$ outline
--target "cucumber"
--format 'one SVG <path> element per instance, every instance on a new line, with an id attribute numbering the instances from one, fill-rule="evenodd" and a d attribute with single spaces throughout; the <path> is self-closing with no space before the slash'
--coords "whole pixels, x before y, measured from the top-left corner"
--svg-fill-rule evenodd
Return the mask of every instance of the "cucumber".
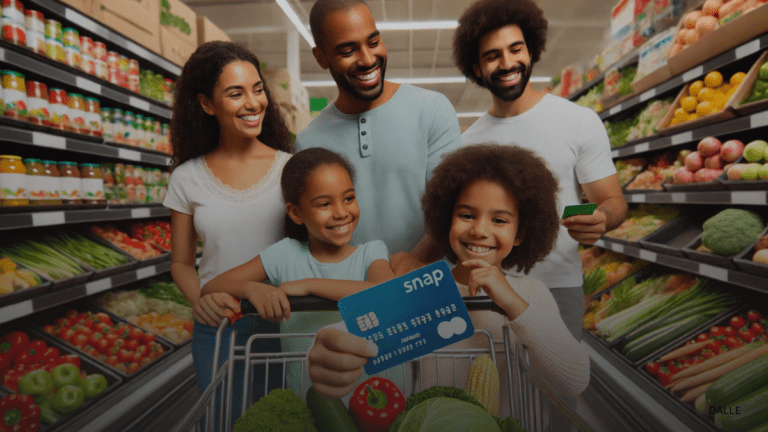
<path id="1" fill-rule="evenodd" d="M 665 327 L 632 342 L 625 346 L 623 351 L 628 359 L 632 361 L 637 361 L 653 353 L 678 338 L 692 331 L 710 319 L 711 317 L 707 315 L 692 317 L 677 321 Z"/>
<path id="2" fill-rule="evenodd" d="M 709 406 L 706 401 L 706 395 L 702 393 L 696 400 L 694 404 L 695 409 L 702 414 L 708 416 L 710 416 L 709 411 Z"/>
<path id="3" fill-rule="evenodd" d="M 714 382 L 706 391 L 707 401 L 710 406 L 719 407 L 723 407 L 729 405 L 734 401 L 738 400 L 757 389 L 768 385 L 768 355 L 762 355 L 756 359 L 730 372 Z"/>
<path id="4" fill-rule="evenodd" d="M 321 395 L 315 390 L 313 386 L 310 386 L 306 396 L 306 402 L 316 420 L 318 431 L 323 432 L 360 432 L 343 403 L 337 398 L 329 398 Z"/>
<path id="5" fill-rule="evenodd" d="M 768 421 L 768 385 L 753 392 L 741 399 L 731 403 L 729 407 L 723 407 L 723 411 L 715 415 L 715 424 L 729 432 L 747 432 L 754 428 L 762 425 Z"/>

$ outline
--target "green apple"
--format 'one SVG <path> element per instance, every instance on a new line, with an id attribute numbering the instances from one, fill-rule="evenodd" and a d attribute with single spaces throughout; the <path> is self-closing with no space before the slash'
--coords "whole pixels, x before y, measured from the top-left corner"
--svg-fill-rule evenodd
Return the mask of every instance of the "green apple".
<path id="1" fill-rule="evenodd" d="M 78 385 L 80 382 L 80 370 L 76 365 L 69 363 L 63 364 L 54 367 L 51 371 L 51 376 L 54 386 L 58 388 L 68 385 Z"/>
<path id="2" fill-rule="evenodd" d="M 66 385 L 58 389 L 51 403 L 53 409 L 62 414 L 67 414 L 79 408 L 84 402 L 84 390 L 78 386 L 72 385 Z"/>
<path id="3" fill-rule="evenodd" d="M 768 179 L 768 163 L 764 164 L 763 164 L 758 173 L 759 178 L 763 180 Z"/>
<path id="4" fill-rule="evenodd" d="M 749 162 L 759 163 L 764 159 L 766 150 L 768 150 L 768 142 L 761 140 L 756 140 L 749 143 L 744 149 L 743 155 L 745 159 Z"/>
<path id="5" fill-rule="evenodd" d="M 742 180 L 757 180 L 759 177 L 759 173 L 762 167 L 762 165 L 758 163 L 748 163 L 746 167 L 741 173 L 740 178 Z"/>
<path id="6" fill-rule="evenodd" d="M 85 401 L 91 399 L 97 396 L 107 389 L 108 383 L 106 379 L 103 375 L 99 374 L 92 374 L 87 376 L 80 382 L 80 386 L 84 392 Z"/>

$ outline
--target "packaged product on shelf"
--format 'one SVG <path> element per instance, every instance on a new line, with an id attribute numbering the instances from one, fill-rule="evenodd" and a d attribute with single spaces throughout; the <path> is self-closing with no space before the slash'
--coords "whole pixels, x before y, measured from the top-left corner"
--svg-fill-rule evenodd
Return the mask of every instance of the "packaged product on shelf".
<path id="1" fill-rule="evenodd" d="M 125 164 L 119 163 L 115 163 L 114 166 L 114 180 L 115 184 L 125 184 L 125 176 L 126 178 L 125 172 L 126 174 Z"/>
<path id="2" fill-rule="evenodd" d="M 605 87 L 602 98 L 603 105 L 608 105 L 615 102 L 621 98 L 632 94 L 631 84 L 636 74 L 637 70 L 637 66 L 629 66 L 619 69 L 615 68 L 608 71 L 605 76 L 604 81 Z"/>
<path id="3" fill-rule="evenodd" d="M 118 85 L 124 88 L 128 88 L 129 63 L 129 59 L 125 56 L 121 54 L 119 56 L 119 60 L 118 64 L 119 72 L 118 77 L 119 81 Z"/>
<path id="4" fill-rule="evenodd" d="M 3 70 L 2 74 L 4 109 L 4 115 L 19 120 L 26 120 L 28 115 L 27 110 L 27 104 L 26 87 L 24 75 L 15 71 Z"/>
<path id="5" fill-rule="evenodd" d="M 630 242 L 635 242 L 641 238 L 651 233 L 666 223 L 678 216 L 679 212 L 677 209 L 663 206 L 646 204 L 641 204 L 639 207 L 628 209 L 626 218 L 619 227 L 611 231 L 605 233 L 606 237 L 624 240 Z"/>
<path id="6" fill-rule="evenodd" d="M 140 147 L 145 147 L 146 138 L 144 128 L 144 116 L 138 113 L 134 115 L 133 128 L 134 138 L 133 145 Z"/>
<path id="7" fill-rule="evenodd" d="M 162 255 L 164 251 L 154 245 L 142 237 L 131 237 L 124 232 L 111 225 L 102 226 L 92 225 L 90 231 L 109 242 L 130 255 L 139 260 L 144 260 Z"/>
<path id="8" fill-rule="evenodd" d="M 165 78 L 163 88 L 164 92 L 164 96 L 163 101 L 167 104 L 173 106 L 173 96 L 175 88 L 175 83 L 172 79 Z"/>
<path id="9" fill-rule="evenodd" d="M 58 21 L 50 19 L 45 19 L 45 26 L 46 50 L 46 56 L 51 59 L 61 62 L 65 62 L 65 56 L 63 44 L 63 29 L 61 23 Z"/>
<path id="10" fill-rule="evenodd" d="M 647 164 L 647 159 L 640 157 L 618 160 L 615 163 L 620 184 L 622 187 L 626 185 L 639 173 L 644 169 Z"/>
<path id="11" fill-rule="evenodd" d="M 161 122 L 158 120 L 154 120 L 152 128 L 152 135 L 153 139 L 152 150 L 160 150 L 160 143 L 162 139 L 162 133 L 163 131 Z"/>
<path id="12" fill-rule="evenodd" d="M 39 11 L 27 9 L 25 12 L 26 42 L 27 48 L 41 55 L 46 55 L 45 32 L 45 26 L 44 15 Z"/>
<path id="13" fill-rule="evenodd" d="M 23 4 L 16 0 L 3 0 L 2 5 L 2 18 L 0 18 L 0 22 L 2 25 L 3 39 L 16 45 L 26 46 L 26 33 L 24 11 Z"/>
<path id="14" fill-rule="evenodd" d="M 138 60 L 134 59 L 128 59 L 127 78 L 127 88 L 132 91 L 138 93 L 139 91 L 139 67 Z"/>
<path id="15" fill-rule="evenodd" d="M 82 58 L 78 47 L 70 47 L 64 46 L 64 53 L 65 59 L 64 63 L 73 68 L 80 69 L 81 67 Z"/>
<path id="16" fill-rule="evenodd" d="M 130 145 L 135 145 L 136 139 L 136 134 L 134 122 L 135 122 L 134 115 L 132 111 L 123 111 L 123 135 L 124 143 Z"/>
<path id="17" fill-rule="evenodd" d="M 25 206 L 29 205 L 26 182 L 26 168 L 20 156 L 12 155 L 0 155 L 0 206 L 8 207 L 13 206 Z"/>
<path id="18" fill-rule="evenodd" d="M 113 137 L 113 141 L 120 143 L 126 143 L 126 128 L 124 120 L 124 113 L 122 109 L 116 108 L 112 110 Z"/>
<path id="19" fill-rule="evenodd" d="M 5 106 L 4 101 L 3 93 L 2 80 L 2 71 L 0 71 L 0 115 L 4 115 Z"/>
<path id="20" fill-rule="evenodd" d="M 638 122 L 630 131 L 627 137 L 627 141 L 650 136 L 658 133 L 658 129 L 672 104 L 672 98 L 667 99 L 652 101 L 642 110 L 638 118 Z"/>
<path id="21" fill-rule="evenodd" d="M 61 192 L 61 183 L 60 178 L 61 176 L 56 161 L 48 160 L 44 160 L 43 165 L 44 171 L 47 178 L 48 185 L 48 195 L 46 201 L 48 205 L 62 205 Z"/>
<path id="22" fill-rule="evenodd" d="M 143 126 L 145 143 L 143 147 L 151 149 L 155 147 L 156 139 L 154 133 L 155 128 L 154 125 L 154 119 L 150 116 L 145 117 Z"/>
<path id="23" fill-rule="evenodd" d="M 88 125 L 89 134 L 100 138 L 103 134 L 102 123 L 101 109 L 99 100 L 93 97 L 85 97 L 85 120 Z"/>
<path id="24" fill-rule="evenodd" d="M 112 51 L 108 51 L 106 57 L 106 64 L 108 72 L 108 76 L 107 78 L 109 82 L 116 85 L 120 85 L 120 65 L 119 67 L 120 59 L 120 55 L 116 52 Z"/>
<path id="25" fill-rule="evenodd" d="M 80 69 L 89 74 L 95 75 L 95 65 L 93 55 L 93 41 L 90 37 L 84 36 L 80 36 L 80 48 L 81 60 Z"/>
<path id="26" fill-rule="evenodd" d="M 101 165 L 102 177 L 105 186 L 110 187 L 115 186 L 114 171 L 114 165 L 116 164 L 110 163 L 104 163 Z"/>
<path id="27" fill-rule="evenodd" d="M 104 194 L 104 185 L 100 165 L 95 163 L 85 163 L 80 165 L 81 179 L 81 185 L 82 189 L 81 193 L 84 204 L 103 204 L 106 202 Z"/>
<path id="28" fill-rule="evenodd" d="M 0 256 L 0 295 L 7 294 L 19 290 L 29 288 L 33 288 L 42 284 L 43 282 L 39 275 L 28 269 L 20 267 L 13 261 L 6 257 Z M 0 354 L 0 377 L 7 371 L 2 369 L 7 364 L 8 358 L 6 357 L 5 362 L 1 361 L 3 354 Z"/>
<path id="29" fill-rule="evenodd" d="M 35 124 L 44 125 L 50 125 L 50 112 L 48 108 L 49 100 L 47 88 L 46 84 L 36 81 L 27 81 L 26 84 L 28 112 L 28 121 Z"/>
<path id="30" fill-rule="evenodd" d="M 50 88 L 48 92 L 48 97 L 49 103 L 48 108 L 50 112 L 50 126 L 62 130 L 71 130 L 70 117 L 70 110 L 69 110 L 67 93 L 63 89 L 55 88 Z"/>
<path id="31" fill-rule="evenodd" d="M 51 192 L 49 188 L 50 184 L 48 180 L 41 160 L 32 158 L 26 158 L 24 162 L 26 170 L 26 183 L 27 195 L 30 201 L 30 206 L 45 205 L 47 197 L 49 196 Z"/>
<path id="32" fill-rule="evenodd" d="M 81 193 L 81 174 L 76 163 L 68 161 L 59 162 L 59 164 L 61 194 L 62 196 L 63 204 L 82 204 Z"/>
<path id="33" fill-rule="evenodd" d="M 64 47 L 71 47 L 80 49 L 80 38 L 79 33 L 76 29 L 69 27 L 62 29 L 63 43 Z"/>
<path id="34" fill-rule="evenodd" d="M 81 94 L 73 93 L 69 93 L 67 96 L 67 100 L 69 109 L 70 125 L 72 131 L 84 134 L 89 134 L 89 126 L 85 119 L 85 102 L 84 98 Z"/>
<path id="35" fill-rule="evenodd" d="M 103 136 L 106 141 L 114 141 L 113 109 L 109 108 L 101 108 L 101 116 Z"/>

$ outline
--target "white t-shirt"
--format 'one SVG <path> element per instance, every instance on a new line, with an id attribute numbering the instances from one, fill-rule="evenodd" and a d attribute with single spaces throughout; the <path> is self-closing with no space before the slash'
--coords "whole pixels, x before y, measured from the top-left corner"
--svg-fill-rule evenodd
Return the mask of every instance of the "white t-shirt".
<path id="1" fill-rule="evenodd" d="M 501 144 L 514 144 L 534 151 L 544 158 L 559 181 L 558 214 L 562 214 L 564 206 L 580 204 L 580 185 L 605 178 L 617 172 L 611 158 L 609 140 L 603 123 L 592 110 L 577 105 L 562 98 L 548 94 L 531 109 L 517 116 L 508 118 L 496 118 L 486 112 L 461 136 L 464 145 L 494 142 Z M 569 236 L 565 227 L 560 226 L 555 250 L 543 261 L 535 265 L 528 275 L 541 280 L 549 288 L 577 287 L 582 285 L 581 261 L 578 252 L 578 243 Z"/>
<path id="2" fill-rule="evenodd" d="M 208 167 L 203 156 L 187 161 L 174 170 L 170 179 L 164 206 L 182 213 L 193 215 L 195 230 L 205 245 L 199 271 L 201 287 L 218 275 L 252 259 L 268 246 L 284 238 L 284 225 L 285 207 L 280 188 L 280 179 L 284 165 L 291 156 L 287 153 L 278 151 L 275 161 L 266 175 L 249 189 L 239 191 L 222 183 Z"/>

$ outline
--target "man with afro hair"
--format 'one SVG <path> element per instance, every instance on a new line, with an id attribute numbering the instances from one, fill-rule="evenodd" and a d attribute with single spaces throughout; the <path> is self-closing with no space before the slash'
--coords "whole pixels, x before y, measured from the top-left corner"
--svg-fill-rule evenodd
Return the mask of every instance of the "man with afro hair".
<path id="1" fill-rule="evenodd" d="M 545 159 L 558 178 L 561 189 L 559 196 L 560 213 L 566 205 L 580 204 L 582 190 L 590 202 L 599 204 L 593 215 L 578 215 L 562 220 L 555 250 L 531 270 L 530 275 L 541 280 L 551 289 L 566 325 L 576 338 L 580 340 L 583 312 L 582 277 L 578 243 L 593 244 L 605 232 L 618 226 L 625 218 L 627 207 L 610 154 L 610 144 L 603 124 L 594 112 L 561 98 L 534 90 L 529 81 L 533 66 L 540 58 L 546 44 L 547 20 L 534 0 L 478 0 L 467 8 L 460 18 L 453 42 L 453 55 L 456 65 L 469 80 L 491 92 L 493 104 L 461 137 L 464 145 L 488 142 L 518 145 L 535 151 Z"/>

